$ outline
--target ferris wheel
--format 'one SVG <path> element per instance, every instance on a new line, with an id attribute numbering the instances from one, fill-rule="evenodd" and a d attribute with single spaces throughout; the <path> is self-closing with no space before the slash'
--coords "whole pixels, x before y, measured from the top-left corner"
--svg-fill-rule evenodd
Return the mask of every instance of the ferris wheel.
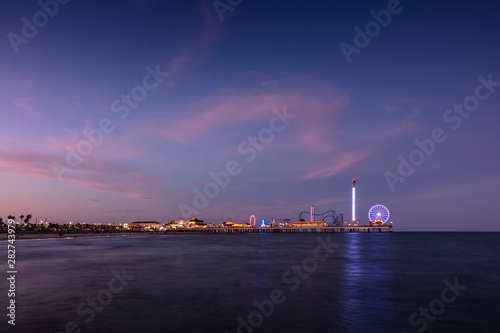
<path id="1" fill-rule="evenodd" d="M 385 224 L 388 220 L 390 215 L 389 211 L 386 206 L 380 205 L 375 205 L 370 209 L 368 213 L 369 219 L 372 223 L 372 221 L 381 220 Z"/>

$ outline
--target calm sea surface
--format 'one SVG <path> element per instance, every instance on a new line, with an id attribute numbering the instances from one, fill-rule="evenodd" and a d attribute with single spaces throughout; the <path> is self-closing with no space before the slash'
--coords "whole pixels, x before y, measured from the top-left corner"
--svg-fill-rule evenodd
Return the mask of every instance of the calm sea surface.
<path id="1" fill-rule="evenodd" d="M 17 240 L 16 326 L 7 325 L 6 313 L 8 284 L 5 277 L 0 285 L 2 309 L 0 332 L 118 332 L 418 332 L 500 332 L 500 233 L 394 233 L 390 234 L 257 234 L 235 235 L 147 235 L 67 239 Z M 4 255 L 2 266 L 5 276 L 7 259 Z M 0 245 L 6 249 L 7 243 L 2 239 Z"/>

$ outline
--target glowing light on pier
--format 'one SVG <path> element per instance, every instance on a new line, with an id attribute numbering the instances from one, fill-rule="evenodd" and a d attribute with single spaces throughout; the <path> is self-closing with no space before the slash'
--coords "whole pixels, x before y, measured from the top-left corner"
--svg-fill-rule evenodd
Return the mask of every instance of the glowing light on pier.
<path id="1" fill-rule="evenodd" d="M 354 178 L 352 181 L 352 221 L 354 221 L 356 220 L 355 215 L 355 185 L 356 181 Z"/>

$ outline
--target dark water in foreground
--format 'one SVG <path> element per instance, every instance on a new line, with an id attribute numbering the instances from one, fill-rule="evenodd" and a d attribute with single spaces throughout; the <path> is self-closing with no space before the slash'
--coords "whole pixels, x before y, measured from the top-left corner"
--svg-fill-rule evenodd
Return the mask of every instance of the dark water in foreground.
<path id="1" fill-rule="evenodd" d="M 229 235 L 153 235 L 101 238 L 26 240 L 16 242 L 18 268 L 16 298 L 16 326 L 7 325 L 7 287 L 6 278 L 0 285 L 2 308 L 1 332 L 64 332 L 66 323 L 73 321 L 84 332 L 238 332 L 238 316 L 247 323 L 240 325 L 240 332 L 418 332 L 500 332 L 500 233 L 394 233 L 388 234 L 275 234 Z M 87 302 L 97 295 L 100 299 L 93 310 Z M 446 279 L 459 287 L 453 291 L 447 288 Z M 68 332 L 79 332 L 70 322 Z M 264 305 L 258 314 L 254 302 Z M 418 314 L 419 308 L 424 311 L 431 305 L 434 309 Z M 277 302 L 271 310 L 271 297 Z M 1 241 L 0 246 L 7 248 L 7 242 Z M 6 272 L 6 258 L 1 268 Z M 408 322 L 414 312 L 412 325 Z"/>

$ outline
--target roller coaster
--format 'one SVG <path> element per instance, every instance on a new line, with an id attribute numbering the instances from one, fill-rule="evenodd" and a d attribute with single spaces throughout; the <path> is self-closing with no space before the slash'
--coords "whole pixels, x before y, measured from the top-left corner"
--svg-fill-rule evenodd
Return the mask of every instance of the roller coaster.
<path id="1" fill-rule="evenodd" d="M 321 214 L 311 214 L 310 212 L 306 211 L 302 211 L 299 215 L 299 221 L 305 221 L 304 217 L 303 219 L 304 214 L 306 214 L 310 216 L 310 220 L 308 221 L 324 221 L 327 226 L 343 226 L 344 224 L 343 219 L 343 215 L 342 213 L 338 214 L 333 210 L 329 210 Z M 314 220 L 313 218 L 314 215 Z M 327 220 L 330 219 L 332 220 Z"/>

